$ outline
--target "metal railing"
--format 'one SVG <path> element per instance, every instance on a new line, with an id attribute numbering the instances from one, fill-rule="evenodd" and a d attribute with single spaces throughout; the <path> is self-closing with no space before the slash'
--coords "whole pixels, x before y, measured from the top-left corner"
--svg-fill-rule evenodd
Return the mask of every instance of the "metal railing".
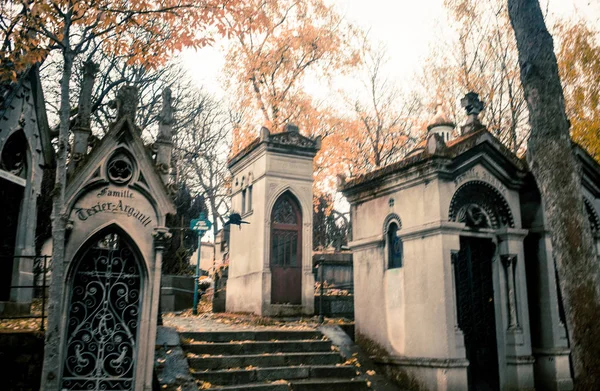
<path id="1" fill-rule="evenodd" d="M 323 322 L 324 320 L 323 302 L 326 295 L 333 293 L 338 293 L 340 296 L 342 292 L 348 295 L 354 295 L 354 284 L 353 280 L 347 281 L 342 283 L 340 282 L 336 282 L 328 284 L 325 276 L 328 267 L 333 268 L 337 268 L 341 266 L 352 265 L 352 262 L 344 262 L 328 260 L 322 258 L 316 261 L 313 271 L 317 280 L 318 277 L 319 285 L 318 289 L 319 293 L 319 307 L 318 311 L 319 317 L 319 322 Z"/>
<path id="2" fill-rule="evenodd" d="M 0 256 L 0 262 L 14 262 L 14 260 L 33 260 L 33 265 L 32 269 L 33 275 L 33 285 L 10 285 L 9 289 L 11 297 L 13 290 L 26 289 L 31 289 L 32 305 L 28 314 L 18 315 L 5 315 L 0 312 L 0 320 L 36 319 L 40 320 L 39 331 L 45 331 L 45 320 L 47 316 L 46 310 L 49 266 L 51 256 Z M 39 303 L 39 309 L 36 307 Z M 36 305 L 34 309 L 34 304 Z"/>

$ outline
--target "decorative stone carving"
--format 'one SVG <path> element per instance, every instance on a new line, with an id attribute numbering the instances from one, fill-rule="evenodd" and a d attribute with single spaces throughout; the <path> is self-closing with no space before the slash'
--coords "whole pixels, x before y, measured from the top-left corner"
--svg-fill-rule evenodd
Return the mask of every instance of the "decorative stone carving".
<path id="1" fill-rule="evenodd" d="M 162 250 L 169 245 L 172 235 L 167 228 L 163 227 L 156 227 L 153 232 L 152 235 L 154 239 L 154 245 L 157 250 Z"/>
<path id="2" fill-rule="evenodd" d="M 282 133 L 274 134 L 269 136 L 269 142 L 274 144 L 278 144 L 288 146 L 292 146 L 304 148 L 316 148 L 316 144 L 314 140 L 303 136 L 296 131 L 290 131 Z"/>
<path id="3" fill-rule="evenodd" d="M 494 187 L 487 183 L 482 181 L 474 180 L 466 183 L 459 187 L 455 193 L 450 203 L 449 218 L 450 221 L 463 222 L 472 228 L 490 228 L 497 229 L 503 227 L 510 227 L 514 228 L 514 220 L 509 206 L 505 198 Z"/>
<path id="4" fill-rule="evenodd" d="M 518 321 L 517 310 L 516 295 L 515 288 L 514 273 L 517 256 L 515 255 L 502 255 L 501 260 L 506 272 L 507 290 L 507 294 L 509 321 L 508 330 L 515 330 L 519 329 L 519 325 Z"/>
<path id="5" fill-rule="evenodd" d="M 128 183 L 132 179 L 133 173 L 133 165 L 131 159 L 123 153 L 118 153 L 112 157 L 107 166 L 107 173 L 109 180 L 115 184 L 119 185 L 123 185 Z"/>
<path id="6" fill-rule="evenodd" d="M 124 117 L 129 117 L 133 122 L 135 119 L 138 103 L 138 92 L 136 87 L 132 86 L 125 86 L 120 89 L 118 93 L 116 102 L 117 114 L 117 120 L 118 120 Z"/>
<path id="7" fill-rule="evenodd" d="M 385 218 L 382 231 L 384 235 L 386 235 L 388 231 L 389 226 L 391 222 L 395 222 L 398 226 L 398 230 L 402 228 L 402 223 L 400 217 L 395 213 L 391 213 Z"/>

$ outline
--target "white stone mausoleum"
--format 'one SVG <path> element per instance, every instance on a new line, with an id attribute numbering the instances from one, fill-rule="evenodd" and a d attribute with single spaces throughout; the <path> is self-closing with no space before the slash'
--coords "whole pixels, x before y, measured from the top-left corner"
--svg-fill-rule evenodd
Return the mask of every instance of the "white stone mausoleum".
<path id="1" fill-rule="evenodd" d="M 475 94 L 468 94 L 464 101 L 469 119 L 457 138 L 455 127 L 441 111 L 429 124 L 427 139 L 401 161 L 340 184 L 351 205 L 352 235 L 351 247 L 354 259 L 356 337 L 358 342 L 379 352 L 376 358 L 389 374 L 411 389 L 444 390 L 572 390 L 568 342 L 552 257 L 552 248 L 539 193 L 526 163 L 504 147 L 476 118 L 482 107 Z M 598 233 L 598 209 L 600 205 L 600 166 L 579 147 L 575 148 L 583 169 L 583 196 L 593 232 Z"/>

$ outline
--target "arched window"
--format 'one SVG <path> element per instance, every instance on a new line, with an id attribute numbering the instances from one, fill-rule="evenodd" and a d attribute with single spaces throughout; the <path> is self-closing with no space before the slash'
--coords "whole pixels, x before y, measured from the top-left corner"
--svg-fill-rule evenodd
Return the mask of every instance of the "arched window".
<path id="1" fill-rule="evenodd" d="M 403 243 L 400 237 L 398 236 L 399 232 L 399 227 L 396 222 L 392 222 L 388 227 L 387 232 L 386 243 L 388 250 L 388 269 L 399 268 L 403 266 Z"/>
<path id="2" fill-rule="evenodd" d="M 62 389 L 108 389 L 133 390 L 135 379 L 135 353 L 137 349 L 138 328 L 140 324 L 142 275 L 138 257 L 134 249 L 122 235 L 112 230 L 90 240 L 76 260 L 75 270 L 71 275 L 71 284 L 65 349 L 66 353 L 63 365 Z"/>

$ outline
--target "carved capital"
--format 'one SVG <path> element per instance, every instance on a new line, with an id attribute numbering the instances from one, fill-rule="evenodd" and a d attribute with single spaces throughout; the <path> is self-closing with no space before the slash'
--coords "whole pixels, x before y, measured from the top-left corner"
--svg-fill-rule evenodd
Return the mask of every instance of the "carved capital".
<path id="1" fill-rule="evenodd" d="M 153 232 L 152 235 L 154 239 L 154 243 L 155 249 L 163 250 L 168 244 L 169 246 L 172 235 L 166 227 L 156 227 Z"/>
<path id="2" fill-rule="evenodd" d="M 517 258 L 517 256 L 515 255 L 510 255 L 506 254 L 508 255 L 501 255 L 500 258 L 502 263 L 505 268 L 507 268 L 510 266 L 514 266 L 516 262 Z"/>

